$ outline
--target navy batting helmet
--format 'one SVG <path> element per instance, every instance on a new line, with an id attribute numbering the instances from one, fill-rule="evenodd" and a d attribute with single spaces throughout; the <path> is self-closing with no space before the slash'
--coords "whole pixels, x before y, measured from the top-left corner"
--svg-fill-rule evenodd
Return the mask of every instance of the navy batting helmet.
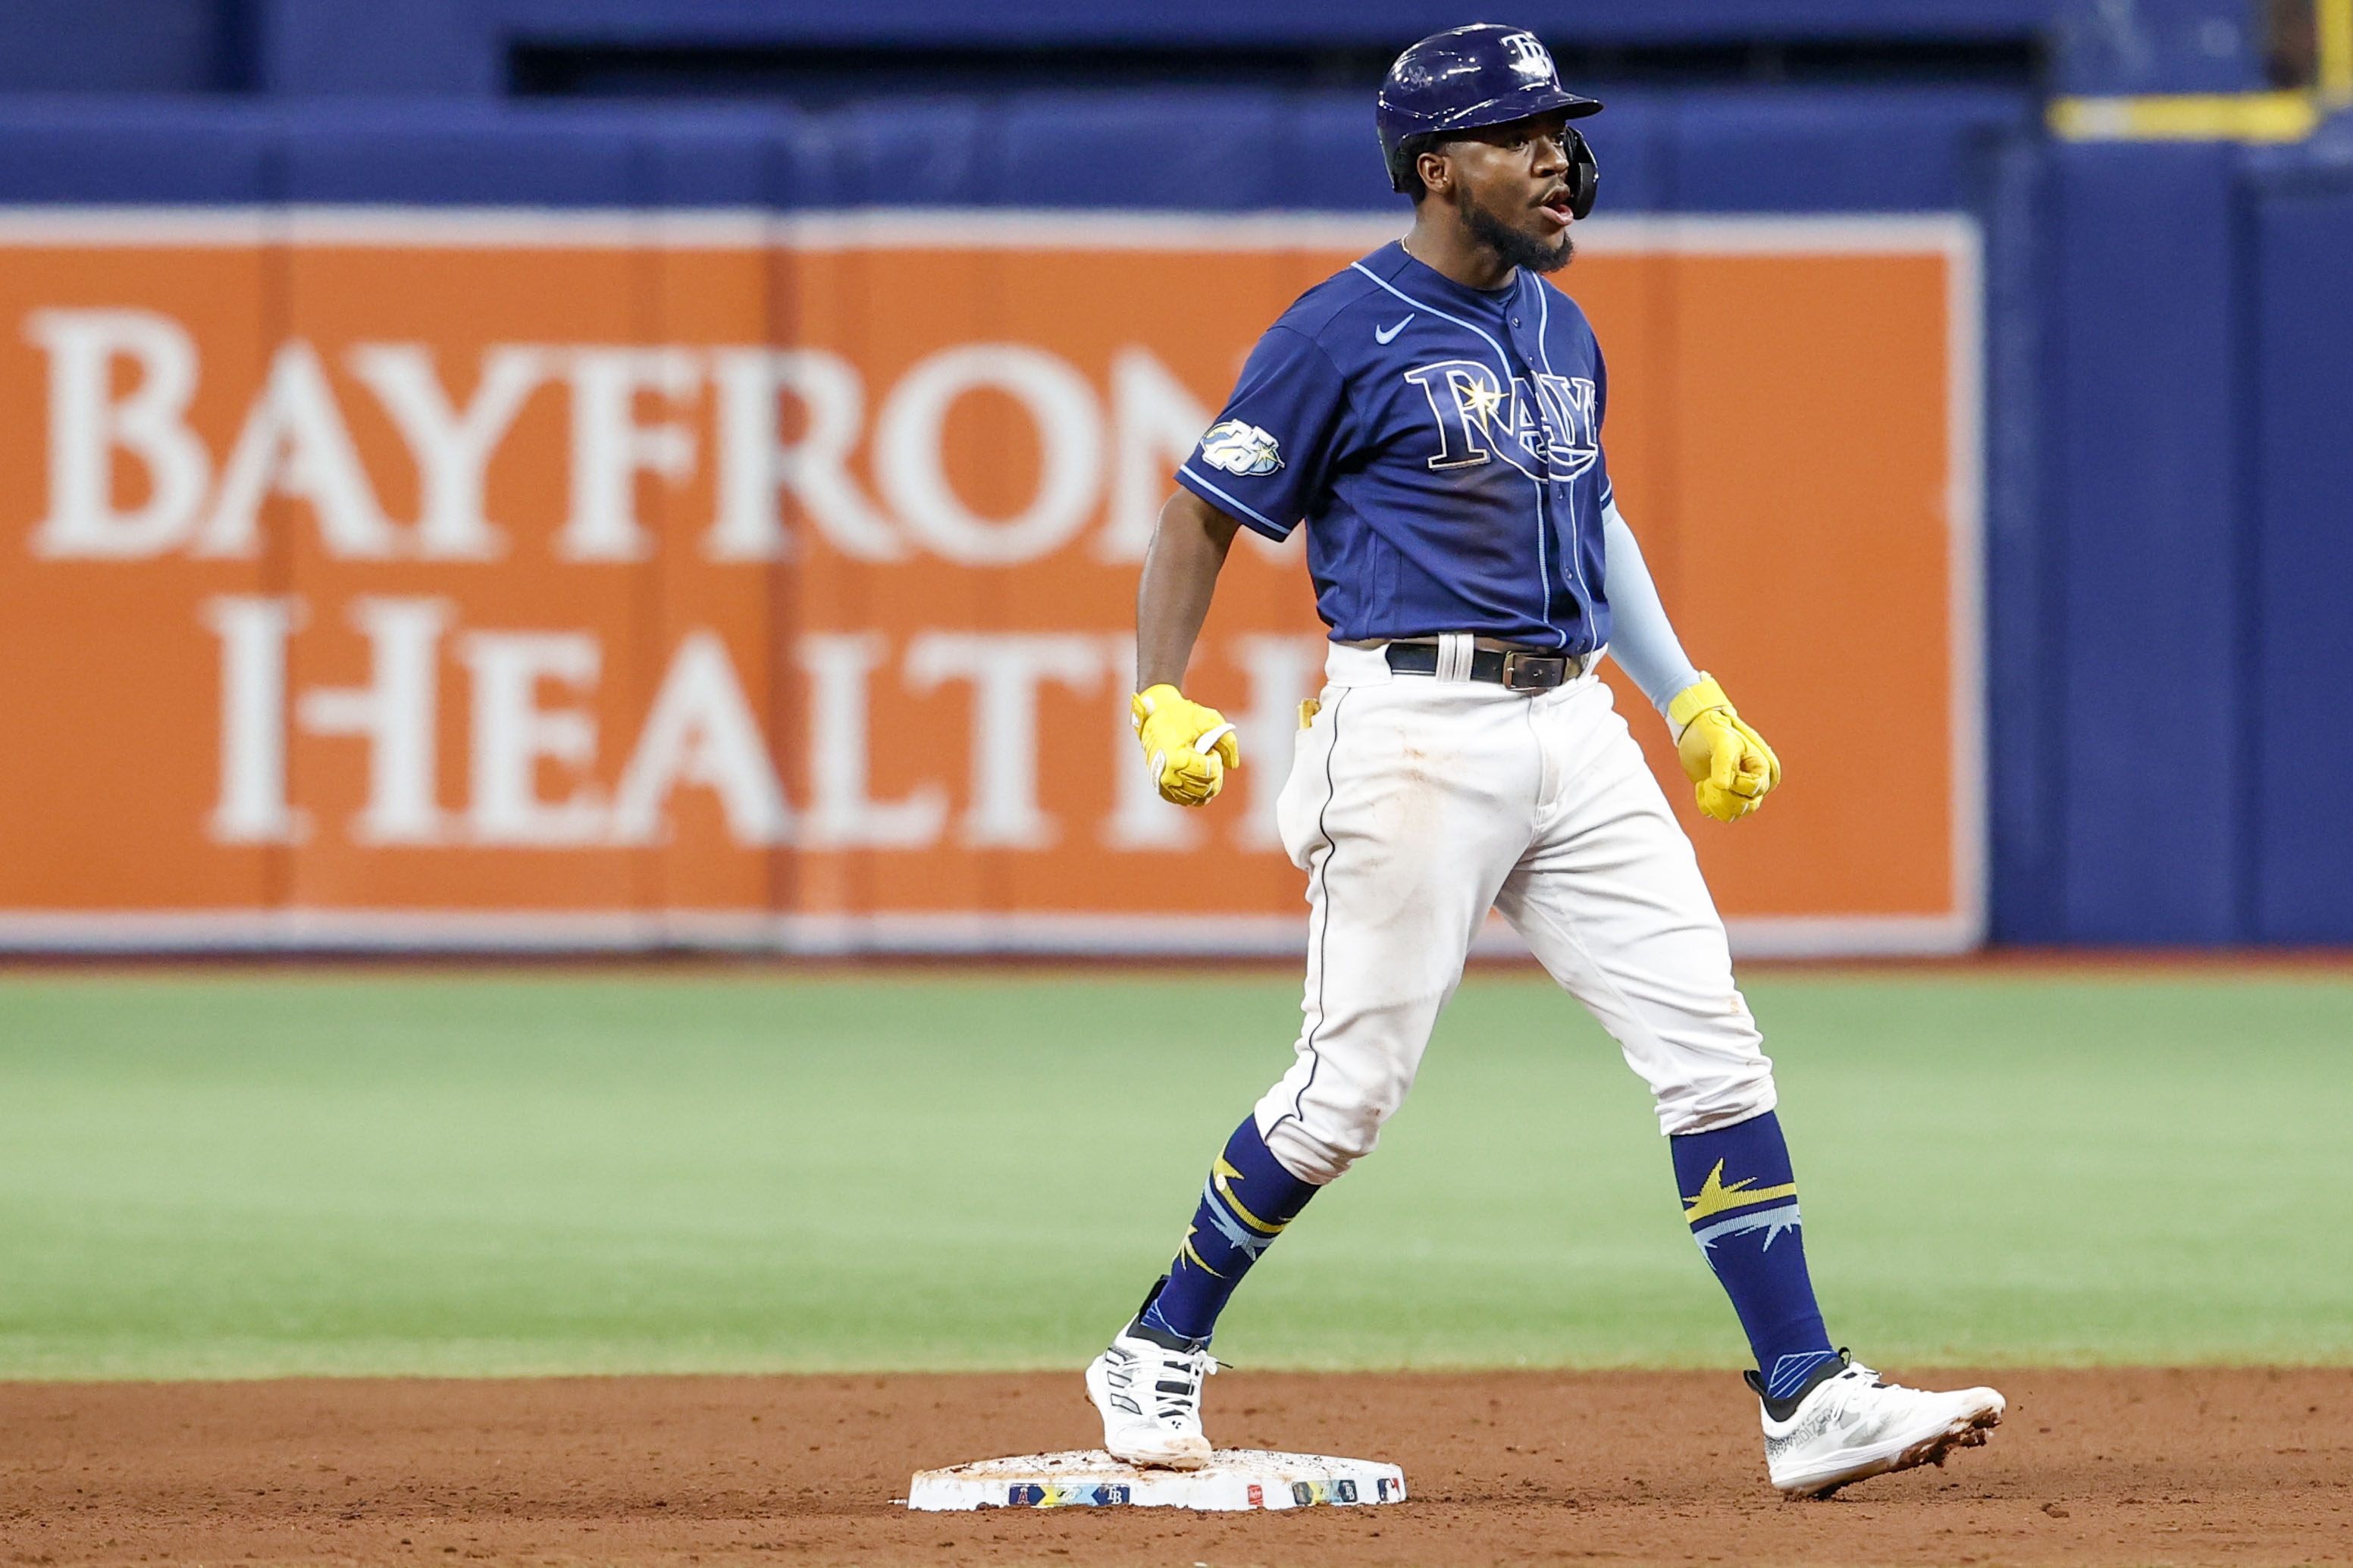
<path id="1" fill-rule="evenodd" d="M 1600 111 L 1603 104 L 1564 89 L 1549 52 L 1532 32 L 1483 22 L 1432 34 L 1405 50 L 1391 66 L 1377 99 L 1377 123 L 1384 157 L 1396 191 L 1407 192 L 1414 158 L 1433 140 L 1556 110 L 1577 119 Z M 1598 166 L 1582 136 L 1569 131 L 1571 212 L 1580 219 L 1590 212 L 1598 184 Z"/>

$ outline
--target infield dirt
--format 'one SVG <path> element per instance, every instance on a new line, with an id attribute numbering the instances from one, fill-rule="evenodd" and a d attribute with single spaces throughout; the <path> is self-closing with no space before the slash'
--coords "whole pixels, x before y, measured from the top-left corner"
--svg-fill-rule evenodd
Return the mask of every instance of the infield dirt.
<path id="1" fill-rule="evenodd" d="M 1415 1491 L 1408 1505 L 1220 1516 L 1113 1509 L 913 1515 L 897 1504 L 914 1468 L 1099 1442 L 1074 1370 L 1069 1373 L 0 1385 L 0 1563 L 702 1563 L 1387 1564 L 1518 1563 L 1564 1560 L 1762 1564 L 2297 1564 L 2353 1560 L 2353 1369 L 1945 1372 L 1915 1382 L 1991 1381 L 2010 1397 L 2010 1415 L 1987 1447 L 1957 1454 L 1947 1468 L 1873 1479 L 1826 1501 L 1783 1501 L 1766 1486 L 1752 1403 L 1726 1373 L 1224 1373 L 1211 1386 L 1211 1434 L 1222 1444 L 1335 1453 L 1401 1462 Z"/>

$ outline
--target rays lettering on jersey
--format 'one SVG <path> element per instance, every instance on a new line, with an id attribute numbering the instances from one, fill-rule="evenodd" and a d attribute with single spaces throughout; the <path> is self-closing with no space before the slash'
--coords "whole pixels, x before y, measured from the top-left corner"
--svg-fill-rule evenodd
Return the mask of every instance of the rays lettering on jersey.
<path id="1" fill-rule="evenodd" d="M 1423 393 L 1438 426 L 1439 451 L 1428 459 L 1430 468 L 1442 470 L 1482 465 L 1498 457 L 1531 478 L 1565 481 L 1590 468 L 1599 456 L 1595 384 L 1590 379 L 1546 374 L 1514 378 L 1507 392 L 1493 367 L 1478 360 L 1456 359 L 1416 367 L 1402 374 Z"/>

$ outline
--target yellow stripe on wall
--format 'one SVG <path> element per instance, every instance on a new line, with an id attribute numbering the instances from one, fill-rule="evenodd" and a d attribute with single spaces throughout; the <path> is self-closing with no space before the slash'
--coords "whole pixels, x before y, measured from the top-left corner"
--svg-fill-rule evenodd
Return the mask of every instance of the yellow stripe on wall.
<path id="1" fill-rule="evenodd" d="M 2334 107 L 2353 103 L 2353 0 L 2316 0 L 2317 89 L 2322 98 Z"/>
<path id="2" fill-rule="evenodd" d="M 2115 97 L 2063 97 L 2052 100 L 2047 123 L 2054 135 L 2067 141 L 2225 141 L 2253 142 L 2293 142 L 2307 138 L 2321 121 L 2320 111 L 2310 94 L 2287 91 L 2233 94 L 2190 94 Z M 2342 1 L 2353 19 L 2353 0 Z"/>

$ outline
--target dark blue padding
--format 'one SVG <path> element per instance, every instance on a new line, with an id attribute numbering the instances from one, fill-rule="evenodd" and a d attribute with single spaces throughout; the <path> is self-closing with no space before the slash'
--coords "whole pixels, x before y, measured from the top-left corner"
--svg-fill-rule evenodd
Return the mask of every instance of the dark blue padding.
<path id="1" fill-rule="evenodd" d="M 864 0 L 853 5 L 815 5 L 804 0 L 302 0 L 273 5 L 263 45 L 265 80 L 286 94 L 494 94 L 501 89 L 507 45 L 516 39 L 640 44 L 823 44 L 865 46 L 1236 45 L 1395 47 L 1471 16 L 1419 0 L 1032 0 L 1015 5 L 972 0 Z M 2097 15 L 2094 0 L 1543 0 L 1505 16 L 1561 42 L 1655 43 L 1766 37 L 1781 38 L 2013 37 L 2043 30 L 2069 3 Z M 2195 5 L 2243 16 L 2243 0 L 2138 0 L 2143 13 Z M 2168 52 L 2191 35 L 2169 26 L 2151 36 Z"/>
<path id="2" fill-rule="evenodd" d="M 643 112 L 399 102 L 311 104 L 289 115 L 282 158 L 285 198 L 295 203 L 616 207 L 639 201 L 638 142 L 649 126 Z"/>
<path id="3" fill-rule="evenodd" d="M 329 95 L 495 98 L 505 89 L 507 35 L 491 5 L 474 0 L 276 0 L 267 6 L 268 25 L 258 30 L 255 78 L 269 92 L 298 98 Z M 643 0 L 649 9 L 660 0 Z"/>
<path id="4" fill-rule="evenodd" d="M 1416 0 L 1194 0 L 1179 6 L 1164 0 L 1028 0 L 1018 5 L 974 4 L 971 0 L 865 0 L 857 5 L 818 5 L 789 0 L 475 0 L 464 9 L 511 33 L 642 42 L 659 38 L 983 42 L 1298 40 L 1377 42 L 1413 38 L 1463 20 L 1462 13 Z M 2029 31 L 2046 25 L 2065 0 L 1676 0 L 1670 5 L 1656 0 L 1535 0 L 1508 15 L 1548 37 L 1648 41 L 1765 36 L 1785 37 L 1998 36 Z M 332 9 L 366 0 L 304 0 Z M 2182 0 L 2139 0 L 2143 6 Z"/>
<path id="5" fill-rule="evenodd" d="M 1292 155 L 1279 136 L 1285 118 L 1281 95 L 1261 89 L 1169 89 L 1152 92 L 1055 92 L 1015 95 L 1006 102 L 1001 142 L 1008 200 L 1023 206 L 1116 208 L 1161 207 L 1202 211 L 1264 209 L 1281 205 L 1277 166 Z"/>
<path id="6" fill-rule="evenodd" d="M 1272 194 L 1278 205 L 1306 210 L 1346 211 L 1356 210 L 1398 214 L 1402 224 L 1411 204 L 1392 191 L 1380 157 L 1372 106 L 1364 93 L 1309 92 L 1293 96 L 1283 104 L 1279 138 L 1282 153 L 1271 161 Z"/>
<path id="7" fill-rule="evenodd" d="M 760 108 L 723 108 L 698 111 L 661 113 L 626 127 L 637 142 L 637 201 L 659 207 L 753 207 L 801 205 L 826 185 L 817 155 L 821 145 L 801 117 L 788 110 Z"/>
<path id="8" fill-rule="evenodd" d="M 2050 352 L 2051 171 L 2041 139 L 2021 132 L 1991 150 L 1980 216 L 1985 241 L 1985 553 L 1987 805 L 1989 936 L 1998 943 L 2049 945 L 2063 936 L 2062 779 L 2066 729 L 2057 615 L 2064 595 L 2057 564 L 2064 537 L 2047 485 L 2054 437 L 2046 413 L 2058 400 L 2055 362 Z"/>
<path id="9" fill-rule="evenodd" d="M 1003 116 L 983 102 L 966 98 L 853 106 L 814 121 L 811 132 L 827 142 L 820 164 L 828 173 L 827 187 L 808 205 L 966 206 L 1001 205 L 1008 182 L 1003 152 Z"/>
<path id="10" fill-rule="evenodd" d="M 2063 369 L 2054 500 L 2066 533 L 2057 563 L 2063 591 L 2056 666 L 2063 710 L 2063 935 L 2078 942 L 2221 942 L 2238 936 L 2240 803 L 2243 787 L 2236 672 L 2241 629 L 2233 521 L 2237 514 L 2232 192 L 2237 149 L 2210 144 L 2085 144 L 2057 147 L 2055 352 Z"/>
<path id="11" fill-rule="evenodd" d="M 1971 162 L 1989 142 L 2033 120 L 2037 107 L 2027 93 L 1996 89 L 1759 89 L 1679 95 L 1672 118 L 1672 207 L 1693 212 L 1950 210 L 1966 205 Z"/>
<path id="12" fill-rule="evenodd" d="M 1366 104 L 1358 95 L 1236 89 L 1042 94 L 867 103 L 819 115 L 766 107 L 573 106 L 333 100 L 283 106 L 185 100 L 0 99 L 0 136 L 16 153 L 0 171 L 0 200 L 533 205 L 1011 206 L 1405 212 L 1385 185 Z M 1970 160 L 2024 112 L 2010 94 L 1738 93 L 1704 96 L 1620 94 L 1588 125 L 1602 167 L 1600 212 L 1946 210 L 1962 204 Z"/>
<path id="13" fill-rule="evenodd" d="M 2254 206 L 2255 395 L 2253 578 L 2258 605 L 2249 694 L 2254 761 L 2252 900 L 2253 935 L 2263 941 L 2353 942 L 2353 815 L 2344 808 L 2328 738 L 2336 706 L 2329 694 L 2353 666 L 2353 169 L 2344 163 L 2298 171 L 2291 161 L 2260 189 Z"/>
<path id="14" fill-rule="evenodd" d="M 1595 210 L 1597 215 L 1670 210 L 1674 203 L 1674 127 L 1682 102 L 1675 95 L 1623 91 L 1601 92 L 1605 107 L 1600 114 L 1579 121 L 1577 128 L 1591 145 L 1599 162 L 1600 181 Z"/>
<path id="15" fill-rule="evenodd" d="M 2071 93 L 2128 94 L 2245 91 L 2266 86 L 2259 7 L 2213 0 L 2064 0 L 2057 6 L 2052 54 L 2053 90 Z"/>
<path id="16" fill-rule="evenodd" d="M 249 74 L 269 90 L 291 97 L 400 94 L 496 97 L 505 87 L 508 48 L 516 41 L 572 41 L 622 45 L 1054 46 L 1171 45 L 1393 47 L 1465 17 L 1417 0 L 1029 0 L 1015 6 L 963 0 L 874 0 L 830 5 L 773 0 L 279 0 L 253 33 Z M 1573 6 L 1549 0 L 1511 16 L 1558 43 L 1649 44 L 1736 39 L 2049 37 L 2056 88 L 2070 92 L 2227 91 L 2263 86 L 2260 40 L 2244 0 L 1588 0 Z M 189 87 L 219 9 L 203 0 L 116 0 L 110 7 L 20 5 L 19 37 L 66 34 L 68 47 L 17 51 L 24 86 L 77 88 Z M 62 28 L 31 14 L 71 9 L 75 22 Z M 109 13 L 94 25 L 82 13 Z"/>
<path id="17" fill-rule="evenodd" d="M 269 200 L 272 194 L 270 154 L 278 140 L 273 119 L 267 113 L 201 100 L 0 97 L 0 203 L 249 205 Z"/>
<path id="18" fill-rule="evenodd" d="M 56 91 L 95 92 L 201 92 L 217 86 L 224 65 L 218 0 L 16 0 L 0 6 L 0 92 Z"/>

